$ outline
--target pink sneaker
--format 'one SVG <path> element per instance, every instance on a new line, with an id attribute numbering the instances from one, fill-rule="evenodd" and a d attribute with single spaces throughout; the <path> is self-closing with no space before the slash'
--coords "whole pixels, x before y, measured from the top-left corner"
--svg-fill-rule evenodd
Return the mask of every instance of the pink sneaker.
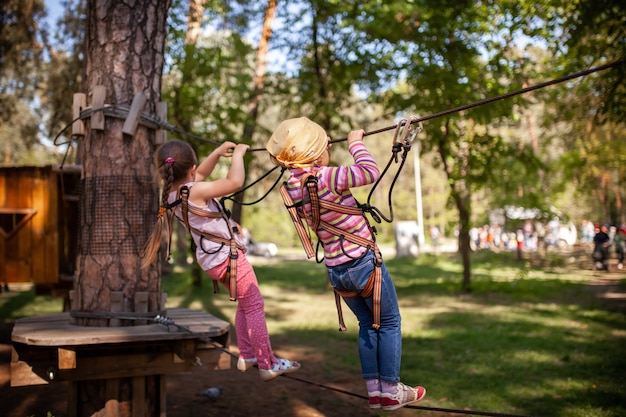
<path id="1" fill-rule="evenodd" d="M 380 402 L 383 410 L 391 411 L 421 400 L 425 397 L 426 393 L 425 388 L 421 386 L 411 387 L 399 382 L 396 394 L 384 393 L 381 394 Z"/>

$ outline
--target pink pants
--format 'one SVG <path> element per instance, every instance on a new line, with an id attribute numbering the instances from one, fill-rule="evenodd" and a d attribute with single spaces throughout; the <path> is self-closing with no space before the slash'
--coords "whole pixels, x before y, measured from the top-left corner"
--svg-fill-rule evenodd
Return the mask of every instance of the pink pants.
<path id="1" fill-rule="evenodd" d="M 273 353 L 267 328 L 264 310 L 264 300 L 261 294 L 256 276 L 252 267 L 243 252 L 239 251 L 237 262 L 237 278 L 236 285 L 238 302 L 235 320 L 235 328 L 240 355 L 244 359 L 256 358 L 259 369 L 270 369 L 277 360 Z M 205 272 L 214 279 L 218 277 L 223 277 L 229 263 L 228 258 L 224 263 Z"/>

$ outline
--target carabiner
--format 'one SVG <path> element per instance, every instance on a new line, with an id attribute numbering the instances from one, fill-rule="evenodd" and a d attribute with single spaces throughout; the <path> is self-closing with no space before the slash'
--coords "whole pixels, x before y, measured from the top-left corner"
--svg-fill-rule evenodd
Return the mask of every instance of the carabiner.
<path id="1" fill-rule="evenodd" d="M 407 122 L 406 122 L 408 126 L 404 129 L 403 134 L 401 141 L 406 145 L 411 145 L 415 139 L 418 133 L 420 133 L 423 129 L 422 122 L 417 121 L 420 120 L 415 116 L 410 116 Z M 417 122 L 418 122 L 418 125 L 415 129 L 413 124 Z"/>

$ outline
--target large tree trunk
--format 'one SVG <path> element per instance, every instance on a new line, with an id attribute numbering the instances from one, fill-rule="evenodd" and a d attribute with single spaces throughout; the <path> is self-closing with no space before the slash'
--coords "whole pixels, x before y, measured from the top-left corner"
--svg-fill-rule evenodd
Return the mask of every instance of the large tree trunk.
<path id="1" fill-rule="evenodd" d="M 89 123 L 81 158 L 83 162 L 81 220 L 81 241 L 79 255 L 79 270 L 74 309 L 82 312 L 111 311 L 111 291 L 123 292 L 122 311 L 135 311 L 137 292 L 148 292 L 147 311 L 160 310 L 160 271 L 157 264 L 147 269 L 141 269 L 139 255 L 154 223 L 158 196 L 153 158 L 155 132 L 139 125 L 134 137 L 122 134 L 124 119 L 106 117 L 104 130 L 91 129 Z M 145 111 L 153 114 L 160 97 L 166 30 L 166 19 L 171 0 L 145 0 L 132 3 L 112 0 L 89 0 L 88 7 L 86 74 L 86 88 L 89 95 L 98 86 L 104 86 L 106 90 L 105 104 L 130 104 L 136 93 L 142 93 L 147 98 Z M 89 325 L 107 325 L 107 320 L 87 318 L 80 324 Z"/>
<path id="2" fill-rule="evenodd" d="M 153 157 L 155 149 L 155 130 L 139 125 L 134 136 L 122 133 L 125 119 L 106 115 L 103 130 L 95 129 L 95 112 L 86 123 L 86 133 L 81 151 L 83 171 L 80 216 L 81 233 L 78 260 L 78 273 L 72 308 L 74 323 L 86 326 L 130 326 L 147 323 L 139 318 L 139 313 L 157 312 L 161 309 L 160 262 L 142 270 L 140 254 L 154 224 L 158 210 L 159 195 Z M 160 95 L 166 33 L 166 16 L 172 0 L 140 0 L 132 2 L 117 0 L 88 0 L 88 8 L 85 70 L 86 76 L 85 90 L 90 101 L 98 85 L 106 89 L 105 105 L 130 105 L 137 93 L 143 94 L 147 100 L 143 112 L 155 114 Z M 116 384 L 101 380 L 80 383 L 78 395 L 85 398 L 79 415 L 91 415 L 102 410 L 103 402 L 113 399 L 119 407 L 116 415 L 129 416 L 135 406 L 148 411 L 146 415 L 154 415 L 159 401 L 159 376 L 119 379 Z M 144 404 L 134 404 L 128 393 L 145 389 Z M 118 319 L 112 315 L 123 312 L 126 318 Z M 116 387 L 117 394 L 111 391 L 112 386 Z"/>

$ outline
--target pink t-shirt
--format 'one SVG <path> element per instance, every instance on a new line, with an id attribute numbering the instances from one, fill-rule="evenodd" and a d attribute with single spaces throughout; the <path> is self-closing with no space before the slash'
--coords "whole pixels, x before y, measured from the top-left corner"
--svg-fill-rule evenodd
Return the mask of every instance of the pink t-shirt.
<path id="1" fill-rule="evenodd" d="M 197 260 L 202 269 L 206 271 L 213 268 L 217 267 L 228 259 L 230 254 L 230 247 L 201 237 L 198 233 L 192 231 L 193 238 L 197 246 L 196 253 Z M 189 223 L 192 228 L 219 236 L 226 239 L 230 239 L 230 232 L 224 219 L 222 218 L 210 218 L 199 216 L 189 212 L 188 217 Z M 220 212 L 219 208 L 219 204 L 216 200 L 211 199 L 203 206 L 199 206 L 189 201 L 188 204 L 197 209 L 213 213 Z M 180 204 L 175 207 L 174 212 L 178 219 L 182 221 L 182 207 Z M 235 239 L 240 246 L 245 248 L 244 242 L 241 238 L 240 234 L 235 234 Z M 176 200 L 177 192 L 170 192 L 168 199 L 170 204 Z M 185 185 L 191 188 L 196 182 L 190 182 Z M 235 223 L 230 219 L 231 227 L 235 227 Z"/>

